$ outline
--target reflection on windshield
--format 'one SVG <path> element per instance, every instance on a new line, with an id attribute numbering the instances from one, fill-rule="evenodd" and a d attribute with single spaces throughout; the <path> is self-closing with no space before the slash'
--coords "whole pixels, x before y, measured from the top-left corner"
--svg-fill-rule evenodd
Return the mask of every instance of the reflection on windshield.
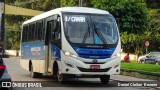
<path id="1" fill-rule="evenodd" d="M 71 43 L 75 43 L 92 44 L 115 44 L 117 42 L 118 38 L 118 33 L 117 28 L 114 21 L 112 17 L 108 15 L 87 15 L 65 14 L 64 17 L 64 29 L 66 37 Z"/>

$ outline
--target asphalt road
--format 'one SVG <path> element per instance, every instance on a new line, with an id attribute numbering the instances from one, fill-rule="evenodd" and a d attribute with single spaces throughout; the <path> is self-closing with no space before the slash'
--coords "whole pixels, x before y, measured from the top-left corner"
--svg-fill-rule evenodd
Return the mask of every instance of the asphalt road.
<path id="1" fill-rule="evenodd" d="M 111 76 L 111 79 L 108 85 L 102 84 L 98 78 L 96 79 L 92 78 L 88 79 L 89 78 L 76 79 L 72 79 L 67 82 L 67 84 L 61 84 L 57 82 L 56 78 L 52 78 L 54 77 L 44 75 L 43 78 L 32 78 L 30 77 L 30 73 L 22 68 L 21 68 L 19 63 L 20 59 L 16 57 L 9 57 L 11 58 L 4 59 L 4 61 L 7 67 L 7 69 L 11 77 L 13 82 L 22 81 L 27 82 L 27 81 L 31 82 L 35 81 L 38 82 L 42 82 L 46 87 L 30 88 L 24 88 L 20 87 L 16 88 L 13 88 L 13 90 L 111 90 L 109 89 L 116 90 L 157 90 L 157 89 L 150 87 L 116 87 L 118 83 L 123 83 L 119 81 L 118 81 L 116 80 L 120 78 L 116 78 L 116 76 Z M 122 80 L 122 82 L 124 77 L 125 80 L 125 76 L 123 76 Z M 47 85 L 49 86 L 48 88 Z"/>

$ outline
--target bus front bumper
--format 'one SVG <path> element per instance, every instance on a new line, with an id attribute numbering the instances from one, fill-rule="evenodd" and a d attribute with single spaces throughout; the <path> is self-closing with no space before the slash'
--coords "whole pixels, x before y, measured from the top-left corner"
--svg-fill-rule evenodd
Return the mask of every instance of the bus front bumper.
<path id="1" fill-rule="evenodd" d="M 67 59 L 61 61 L 61 64 L 60 73 L 68 75 L 81 76 L 93 76 L 106 75 L 119 74 L 120 72 L 120 58 L 108 59 L 107 59 L 105 63 L 101 64 L 87 64 L 82 61 L 75 58 L 69 57 L 65 58 Z M 100 67 L 100 69 L 91 69 L 90 66 L 92 65 L 99 65 Z"/>

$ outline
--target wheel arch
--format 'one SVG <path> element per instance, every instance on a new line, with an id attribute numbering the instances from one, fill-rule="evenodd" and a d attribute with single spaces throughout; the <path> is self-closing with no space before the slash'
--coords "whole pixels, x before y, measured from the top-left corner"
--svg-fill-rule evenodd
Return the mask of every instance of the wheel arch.
<path id="1" fill-rule="evenodd" d="M 33 61 L 29 60 L 29 71 L 31 71 L 32 62 Z"/>
<path id="2" fill-rule="evenodd" d="M 58 67 L 58 62 L 56 61 L 54 61 L 52 71 L 53 69 L 53 75 L 56 76 L 57 75 Z"/>

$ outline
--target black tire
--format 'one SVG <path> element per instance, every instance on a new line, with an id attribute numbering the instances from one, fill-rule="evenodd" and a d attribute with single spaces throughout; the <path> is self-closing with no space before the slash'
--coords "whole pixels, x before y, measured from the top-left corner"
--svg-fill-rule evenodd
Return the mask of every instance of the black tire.
<path id="1" fill-rule="evenodd" d="M 160 65 L 160 63 L 158 61 L 154 64 L 159 65 Z"/>
<path id="2" fill-rule="evenodd" d="M 66 78 L 65 78 L 64 74 L 59 74 L 59 69 L 57 72 L 57 76 L 58 82 L 64 84 L 66 82 Z"/>
<path id="3" fill-rule="evenodd" d="M 106 84 L 108 84 L 110 79 L 110 75 L 103 75 L 105 76 L 100 76 L 101 83 Z"/>
<path id="4" fill-rule="evenodd" d="M 42 77 L 42 73 L 33 72 L 33 65 L 31 65 L 31 69 L 30 74 L 32 78 L 41 78 Z"/>
<path id="5" fill-rule="evenodd" d="M 141 63 L 144 64 L 146 63 L 145 60 L 141 60 Z"/>

